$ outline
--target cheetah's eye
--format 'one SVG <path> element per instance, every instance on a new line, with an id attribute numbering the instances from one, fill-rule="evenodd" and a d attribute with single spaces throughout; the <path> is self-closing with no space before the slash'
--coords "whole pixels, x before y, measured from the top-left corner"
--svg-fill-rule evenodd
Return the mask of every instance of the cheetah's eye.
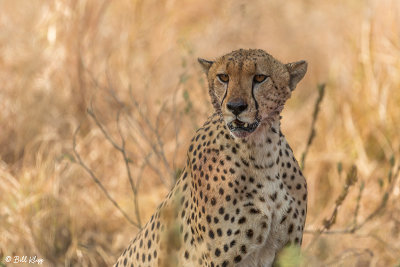
<path id="1" fill-rule="evenodd" d="M 219 80 L 223 83 L 228 83 L 229 81 L 229 76 L 226 74 L 218 74 L 217 76 Z"/>
<path id="2" fill-rule="evenodd" d="M 256 74 L 253 78 L 253 82 L 258 83 L 262 83 L 260 82 L 266 81 L 264 80 L 268 77 L 266 75 L 260 74 Z"/>

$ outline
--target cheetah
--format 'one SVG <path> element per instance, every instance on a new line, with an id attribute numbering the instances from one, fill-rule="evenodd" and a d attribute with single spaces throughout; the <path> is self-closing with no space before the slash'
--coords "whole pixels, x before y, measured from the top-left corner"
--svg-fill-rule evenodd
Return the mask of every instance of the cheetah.
<path id="1" fill-rule="evenodd" d="M 301 245 L 307 209 L 307 184 L 290 147 L 280 129 L 280 114 L 286 101 L 307 71 L 307 61 L 283 64 L 264 51 L 256 49 L 240 49 L 227 54 L 213 61 L 198 59 L 208 79 L 209 94 L 215 111 L 193 137 L 187 151 L 187 162 L 182 174 L 173 188 L 151 218 L 132 241 L 119 258 L 115 266 L 163 266 L 202 266 L 215 267 L 238 266 L 272 266 L 277 253 L 288 244 Z"/>

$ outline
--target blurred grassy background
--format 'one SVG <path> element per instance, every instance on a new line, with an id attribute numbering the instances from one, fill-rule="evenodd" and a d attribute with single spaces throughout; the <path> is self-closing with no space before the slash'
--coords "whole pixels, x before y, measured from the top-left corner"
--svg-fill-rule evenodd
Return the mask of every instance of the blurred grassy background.
<path id="1" fill-rule="evenodd" d="M 82 125 L 77 137 L 77 150 L 115 200 L 137 222 L 134 201 L 122 156 L 108 141 L 86 111 L 91 104 L 96 115 L 115 142 L 120 144 L 123 136 L 134 182 L 138 185 L 137 199 L 141 221 L 147 220 L 168 191 L 184 165 L 186 148 L 193 133 L 211 112 L 204 76 L 197 64 L 197 56 L 210 59 L 239 48 L 263 48 L 284 63 L 304 59 L 309 62 L 309 69 L 305 79 L 297 88 L 283 113 L 283 129 L 299 160 L 306 146 L 318 84 L 326 82 L 326 93 L 316 125 L 316 136 L 308 154 L 305 171 L 309 187 L 309 203 L 304 244 L 303 264 L 310 266 L 398 266 L 400 262 L 400 188 L 395 176 L 400 156 L 400 3 L 395 0 L 319 1 L 315 0 L 281 1 L 244 0 L 196 1 L 156 0 L 104 1 L 85 0 L 45 1 L 2 0 L 0 7 L 0 257 L 18 255 L 36 255 L 45 259 L 45 266 L 64 265 L 96 266 L 111 265 L 138 230 L 112 204 L 81 166 L 75 162 L 72 150 L 72 137 L 77 126 Z M 335 202 L 345 184 L 346 174 L 354 163 L 358 169 L 358 180 L 339 209 L 336 220 L 329 233 L 314 237 L 313 231 L 320 228 L 334 210 Z M 387 203 L 356 232 L 339 233 L 354 225 L 354 217 L 361 223 L 381 204 L 386 195 Z"/>

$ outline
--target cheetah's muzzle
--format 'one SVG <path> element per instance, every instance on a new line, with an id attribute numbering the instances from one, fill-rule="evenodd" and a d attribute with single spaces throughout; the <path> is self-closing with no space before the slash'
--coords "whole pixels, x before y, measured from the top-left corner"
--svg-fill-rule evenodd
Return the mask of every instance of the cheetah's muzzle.
<path id="1" fill-rule="evenodd" d="M 230 131 L 237 137 L 242 138 L 247 136 L 256 130 L 259 125 L 259 120 L 257 120 L 253 123 L 250 124 L 248 123 L 243 122 L 237 119 L 236 119 L 227 124 L 227 125 Z"/>

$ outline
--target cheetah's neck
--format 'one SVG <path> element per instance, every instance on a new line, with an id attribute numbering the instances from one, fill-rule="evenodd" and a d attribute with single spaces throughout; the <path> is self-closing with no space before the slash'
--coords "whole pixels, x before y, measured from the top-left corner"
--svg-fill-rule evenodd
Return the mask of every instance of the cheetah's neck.
<path id="1" fill-rule="evenodd" d="M 260 128 L 254 133 L 245 141 L 247 145 L 246 149 L 249 157 L 255 159 L 255 163 L 260 165 L 267 166 L 272 166 L 278 157 L 280 144 L 280 120 L 275 120 L 277 121 L 272 122 L 271 126 L 264 124 L 259 126 Z"/>

